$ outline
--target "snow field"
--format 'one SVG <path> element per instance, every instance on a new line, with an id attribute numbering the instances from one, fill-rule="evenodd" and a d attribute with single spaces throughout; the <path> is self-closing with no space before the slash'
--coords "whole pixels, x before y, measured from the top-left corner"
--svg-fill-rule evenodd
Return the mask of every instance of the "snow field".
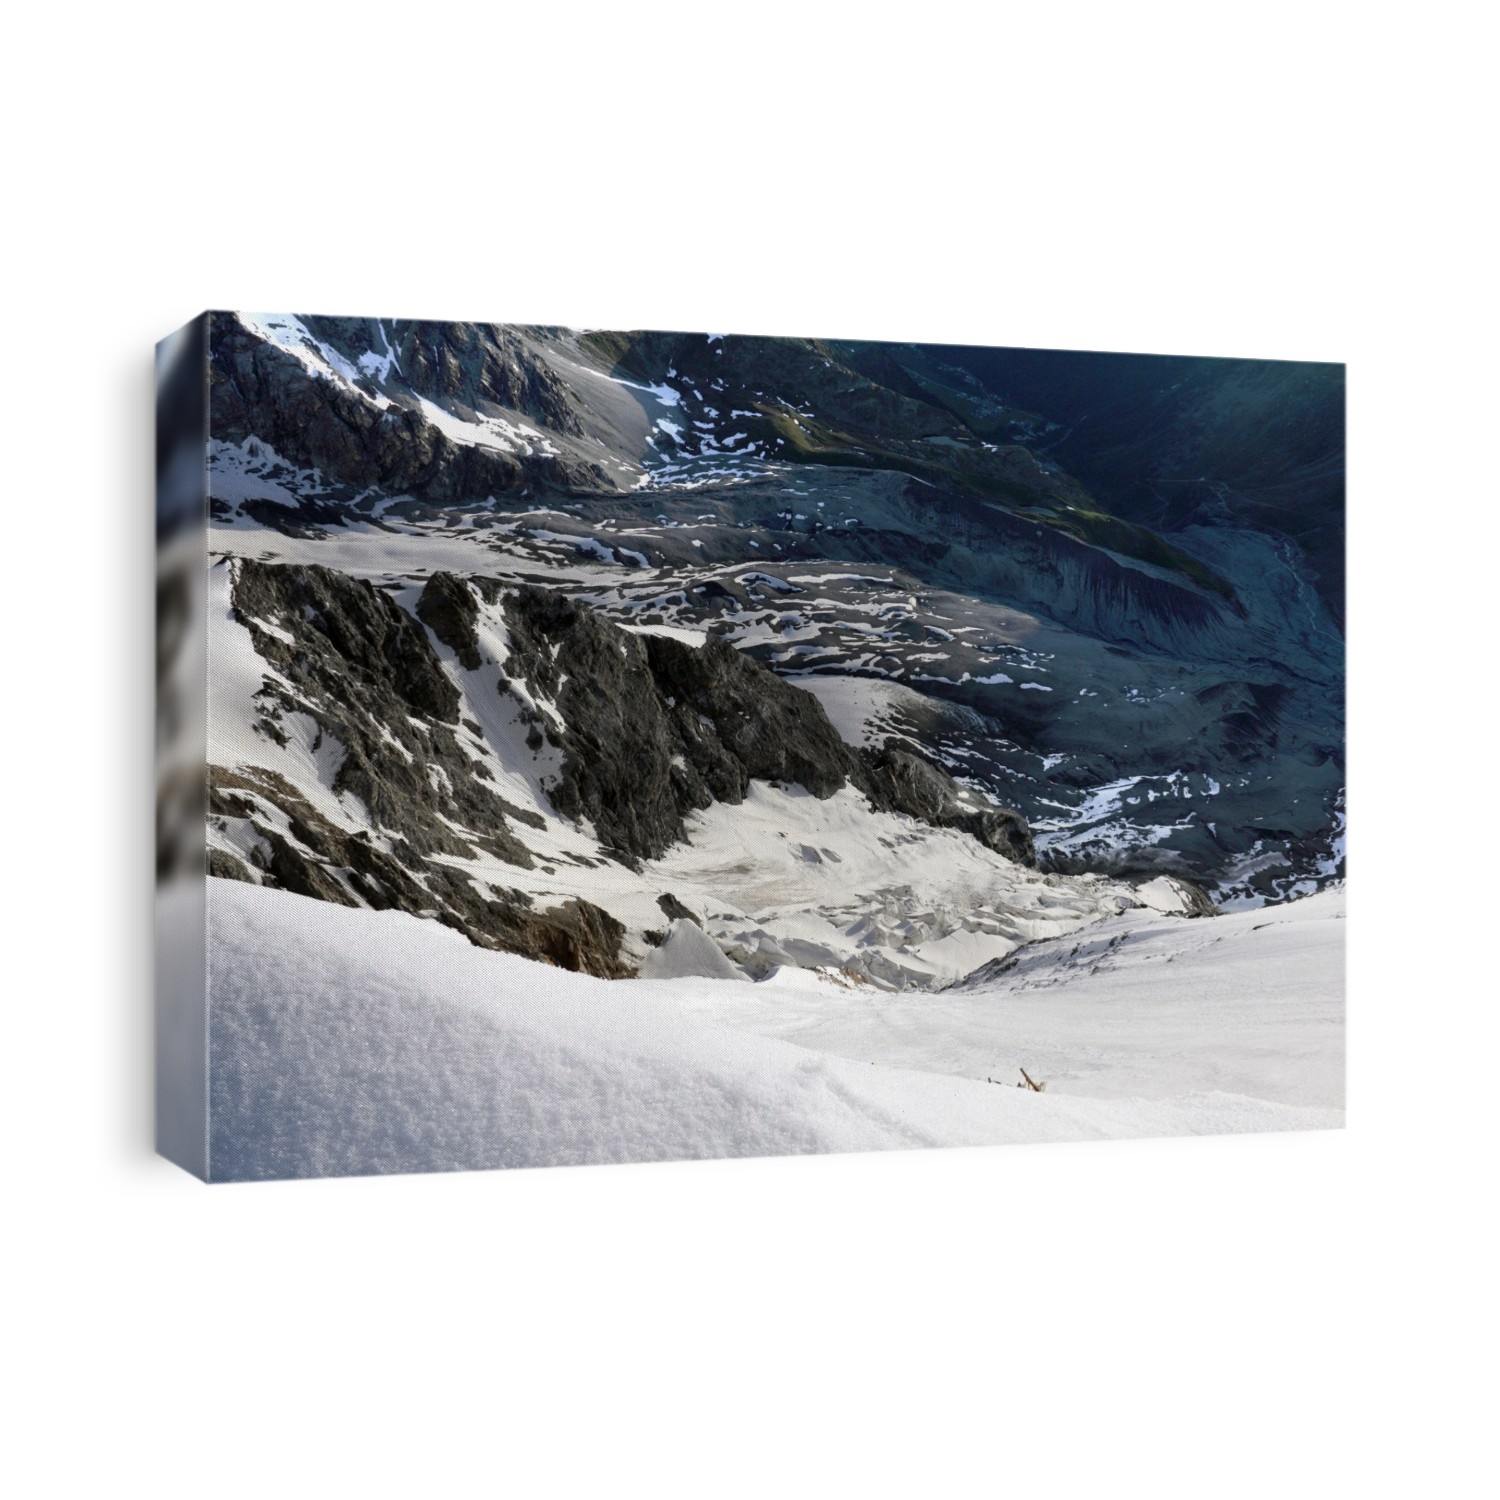
<path id="1" fill-rule="evenodd" d="M 1217 1091 L 1151 1098 L 1040 1094 L 972 1079 L 834 1056 L 712 1018 L 735 996 L 797 996 L 782 986 L 706 980 L 600 981 L 474 948 L 454 932 L 405 914 L 347 909 L 237 882 L 210 881 L 211 1175 L 218 1180 L 719 1157 L 1338 1126 L 1342 1112 Z"/>

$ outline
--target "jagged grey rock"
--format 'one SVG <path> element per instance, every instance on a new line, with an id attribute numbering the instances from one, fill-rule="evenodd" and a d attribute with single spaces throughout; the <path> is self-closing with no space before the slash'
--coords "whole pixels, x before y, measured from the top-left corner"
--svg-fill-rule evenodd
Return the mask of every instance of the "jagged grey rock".
<path id="1" fill-rule="evenodd" d="M 1011 810 L 982 805 L 962 791 L 950 775 L 890 740 L 878 750 L 868 749 L 863 753 L 869 770 L 873 796 L 879 805 L 939 826 L 956 828 L 968 833 L 988 847 L 1019 863 L 1035 867 L 1036 851 L 1026 820 Z"/>
<path id="2" fill-rule="evenodd" d="M 331 789 L 356 795 L 390 849 L 335 827 L 281 776 L 214 769 L 211 815 L 244 823 L 260 841 L 261 880 L 316 899 L 432 913 L 476 941 L 609 977 L 625 973 L 623 924 L 585 900 L 537 912 L 530 898 L 499 886 L 483 894 L 443 857 L 473 858 L 476 847 L 524 869 L 535 860 L 511 824 L 541 826 L 539 815 L 511 805 L 485 784 L 486 770 L 458 743 L 459 695 L 427 638 L 424 625 L 471 671 L 481 666 L 477 629 L 481 600 L 501 607 L 511 638 L 499 692 L 513 679 L 556 704 L 562 723 L 545 731 L 564 756 L 549 798 L 564 817 L 592 822 L 606 851 L 636 866 L 685 838 L 684 816 L 715 801 L 739 803 L 753 779 L 797 783 L 823 799 L 852 784 L 875 808 L 962 830 L 1011 859 L 1034 862 L 1023 819 L 974 805 L 945 772 L 894 746 L 863 757 L 839 737 L 818 700 L 718 639 L 693 647 L 667 637 L 632 635 L 566 594 L 530 586 L 513 590 L 439 571 L 426 582 L 411 617 L 381 589 L 323 566 L 238 563 L 233 606 L 259 654 L 275 669 L 258 694 L 261 732 L 282 742 L 286 714 L 306 714 L 343 748 Z M 658 903 L 674 925 L 702 929 L 702 918 L 669 892 Z M 223 874 L 251 877 L 222 855 Z M 755 954 L 762 971 L 772 955 Z"/>
<path id="3" fill-rule="evenodd" d="M 947 773 L 903 751 L 885 751 L 869 762 L 839 737 L 819 700 L 715 636 L 696 647 L 663 635 L 634 636 L 560 592 L 529 586 L 502 595 L 512 646 L 506 669 L 555 701 L 566 728 L 556 737 L 567 758 L 550 798 L 565 816 L 590 819 L 608 845 L 634 860 L 655 858 L 684 837 L 683 817 L 714 802 L 741 803 L 751 779 L 799 785 L 823 799 L 848 784 L 864 794 L 876 810 L 901 812 L 938 826 L 959 828 L 1012 860 L 1036 862 L 1024 819 L 1014 813 L 975 806 Z"/>

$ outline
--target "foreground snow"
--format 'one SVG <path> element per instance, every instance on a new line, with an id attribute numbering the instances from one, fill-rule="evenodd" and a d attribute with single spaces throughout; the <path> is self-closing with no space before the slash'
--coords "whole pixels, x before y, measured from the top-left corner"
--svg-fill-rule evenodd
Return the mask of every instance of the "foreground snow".
<path id="1" fill-rule="evenodd" d="M 1065 982 L 1060 997 L 1007 998 L 1011 973 L 975 993 L 902 997 L 840 990 L 796 976 L 788 983 L 681 979 L 604 982 L 477 949 L 441 926 L 399 913 L 351 910 L 237 882 L 210 880 L 212 1176 L 221 1179 L 651 1160 L 1339 1126 L 1342 1109 L 1291 1103 L 1287 1095 L 1329 1106 L 1342 1102 L 1342 896 L 1298 903 L 1310 942 L 1268 967 L 1232 918 L 1203 923 L 1136 912 L 1112 921 L 1194 937 L 1194 958 L 1173 956 L 1090 999 L 1084 981 Z M 1051 1086 L 1040 1095 L 984 1082 L 985 1067 L 958 1077 L 984 1054 L 1004 1068 L 1017 1058 Z M 1321 1019 L 1327 1032 L 1310 1068 L 1321 1082 L 1306 1096 L 1284 1082 L 1309 1067 L 1299 1026 Z M 1221 1028 L 1211 1019 L 1232 970 L 1237 1000 Z M 1232 1093 L 1209 1062 L 1232 1037 Z M 1269 1007 L 1244 1001 L 1260 987 Z M 1034 958 L 1037 986 L 1050 969 Z M 1126 1097 L 1136 1068 L 1139 1097 Z"/>
<path id="2" fill-rule="evenodd" d="M 1097 921 L 1066 936 L 1029 944 L 967 982 L 937 993 L 895 995 L 817 985 L 808 977 L 786 969 L 766 983 L 713 992 L 680 984 L 672 988 L 685 1012 L 852 1059 L 970 1077 L 1018 1078 L 1022 1066 L 1054 1095 L 1166 1100 L 1210 1090 L 1291 1105 L 1344 1108 L 1344 892 L 1341 888 L 1276 907 L 1194 920 L 1137 909 Z"/>

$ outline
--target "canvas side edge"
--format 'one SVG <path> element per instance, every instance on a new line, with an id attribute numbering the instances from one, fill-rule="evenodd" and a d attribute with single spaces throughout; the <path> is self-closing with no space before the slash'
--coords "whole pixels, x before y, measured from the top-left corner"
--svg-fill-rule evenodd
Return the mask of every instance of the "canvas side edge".
<path id="1" fill-rule="evenodd" d="M 207 724 L 206 599 L 207 531 L 207 314 L 199 315 L 156 347 L 156 515 L 155 912 L 155 1139 L 157 1152 L 200 1179 L 209 1179 L 208 1023 L 205 836 Z"/>

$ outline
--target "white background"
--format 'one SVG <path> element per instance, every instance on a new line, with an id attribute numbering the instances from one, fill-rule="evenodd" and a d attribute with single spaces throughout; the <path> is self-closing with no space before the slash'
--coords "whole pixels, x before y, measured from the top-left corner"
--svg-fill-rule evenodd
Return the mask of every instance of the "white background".
<path id="1" fill-rule="evenodd" d="M 1492 85 L 1476 7 L 1275 6 L 744 6 L 720 21 L 703 6 L 526 7 L 287 5 L 29 9 L 6 23 L 4 310 L 5 704 L 4 1285 L 0 1473 L 15 1494 L 546 1494 L 1463 1494 L 1492 1483 L 1496 1029 L 1493 924 L 1495 378 Z M 204 1189 L 148 1153 L 151 343 L 206 305 L 1348 360 L 1351 407 L 1351 811 L 1350 1126 L 1340 1134 Z"/>

